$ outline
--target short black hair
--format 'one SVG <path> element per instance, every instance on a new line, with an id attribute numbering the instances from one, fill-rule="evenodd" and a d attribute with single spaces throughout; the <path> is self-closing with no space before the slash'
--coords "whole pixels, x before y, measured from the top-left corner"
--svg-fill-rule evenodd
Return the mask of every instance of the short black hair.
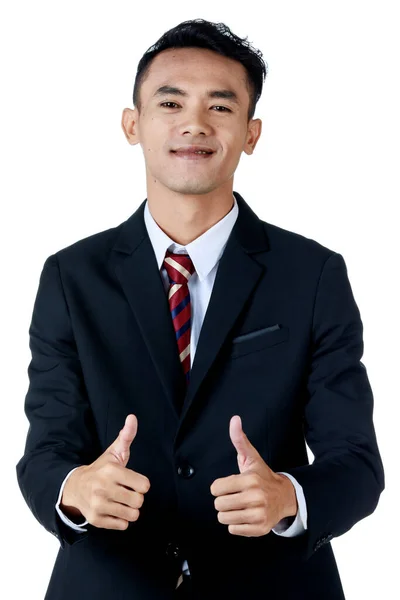
<path id="1" fill-rule="evenodd" d="M 226 24 L 212 22 L 202 19 L 195 19 L 182 22 L 166 32 L 147 50 L 139 61 L 133 91 L 133 104 L 141 111 L 139 90 L 149 70 L 150 65 L 155 56 L 166 49 L 173 48 L 194 47 L 205 48 L 240 62 L 247 71 L 247 83 L 250 99 L 248 114 L 248 122 L 253 118 L 256 106 L 262 92 L 263 83 L 268 72 L 268 66 L 264 59 L 261 51 L 251 46 L 247 38 L 241 38 L 234 34 Z"/>

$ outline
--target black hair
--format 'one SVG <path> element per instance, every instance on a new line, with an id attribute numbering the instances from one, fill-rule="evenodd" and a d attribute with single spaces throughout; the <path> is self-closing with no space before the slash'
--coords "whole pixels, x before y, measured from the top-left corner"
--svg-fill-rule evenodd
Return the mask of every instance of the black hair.
<path id="1" fill-rule="evenodd" d="M 247 38 L 241 38 L 236 35 L 223 23 L 214 23 L 200 18 L 183 22 L 164 33 L 159 40 L 148 49 L 139 61 L 133 91 L 133 104 L 141 111 L 139 92 L 140 88 L 148 72 L 151 62 L 158 53 L 170 48 L 196 47 L 209 49 L 239 62 L 243 65 L 247 72 L 247 83 L 250 99 L 248 114 L 248 122 L 253 118 L 256 106 L 262 92 L 263 83 L 268 71 L 268 65 L 263 59 L 261 51 L 252 47 Z"/>

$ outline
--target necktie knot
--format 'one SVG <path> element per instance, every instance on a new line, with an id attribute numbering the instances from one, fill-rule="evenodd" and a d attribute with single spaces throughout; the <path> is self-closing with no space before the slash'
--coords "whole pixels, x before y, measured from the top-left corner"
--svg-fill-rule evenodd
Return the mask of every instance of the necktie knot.
<path id="1" fill-rule="evenodd" d="M 173 253 L 167 249 L 163 265 L 167 272 L 170 282 L 171 283 L 186 284 L 194 272 L 195 270 L 193 263 L 188 254 L 181 254 Z"/>

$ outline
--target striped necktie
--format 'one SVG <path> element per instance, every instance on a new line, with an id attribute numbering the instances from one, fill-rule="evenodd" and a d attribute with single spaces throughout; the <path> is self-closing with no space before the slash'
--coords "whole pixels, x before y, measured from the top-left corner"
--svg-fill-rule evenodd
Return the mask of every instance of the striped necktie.
<path id="1" fill-rule="evenodd" d="M 190 352 L 191 320 L 191 306 L 188 282 L 195 270 L 194 266 L 188 254 L 181 254 L 173 253 L 167 250 L 163 264 L 168 274 L 170 284 L 168 294 L 168 299 L 177 341 L 180 361 L 182 365 L 187 385 L 189 384 L 190 370 L 191 361 Z"/>

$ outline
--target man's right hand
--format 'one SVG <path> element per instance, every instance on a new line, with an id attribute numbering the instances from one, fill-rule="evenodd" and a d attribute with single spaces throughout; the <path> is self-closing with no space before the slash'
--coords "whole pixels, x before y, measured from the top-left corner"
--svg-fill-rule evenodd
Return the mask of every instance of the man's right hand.
<path id="1" fill-rule="evenodd" d="M 145 493 L 150 489 L 150 482 L 147 477 L 126 467 L 130 454 L 130 446 L 137 433 L 137 417 L 131 413 L 126 419 L 124 426 L 117 438 L 98 459 L 91 464 L 78 467 L 68 479 L 63 490 L 60 507 L 66 515 L 74 518 L 83 515 L 90 524 L 100 528 L 123 530 L 127 529 L 129 522 L 138 520 L 139 510 L 143 503 Z"/>

